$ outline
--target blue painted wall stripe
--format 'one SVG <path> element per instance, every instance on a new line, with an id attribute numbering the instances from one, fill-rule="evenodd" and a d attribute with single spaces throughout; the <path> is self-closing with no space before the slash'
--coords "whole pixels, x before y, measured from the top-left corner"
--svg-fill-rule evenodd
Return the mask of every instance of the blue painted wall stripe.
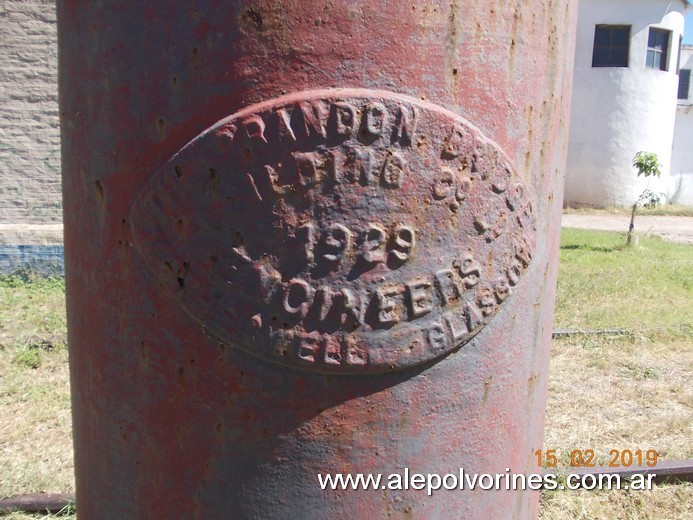
<path id="1" fill-rule="evenodd" d="M 64 249 L 62 245 L 0 245 L 0 274 L 10 274 L 19 270 L 29 270 L 41 275 L 64 275 Z"/>

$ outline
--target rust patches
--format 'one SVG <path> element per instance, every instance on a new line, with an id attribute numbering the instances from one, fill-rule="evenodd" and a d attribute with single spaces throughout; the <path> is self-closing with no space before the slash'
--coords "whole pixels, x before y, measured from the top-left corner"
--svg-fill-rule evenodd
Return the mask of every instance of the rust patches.
<path id="1" fill-rule="evenodd" d="M 488 376 L 484 382 L 484 385 L 482 401 L 485 405 L 487 401 L 489 396 L 489 395 L 493 382 L 493 376 Z"/>
<path id="2" fill-rule="evenodd" d="M 253 7 L 247 8 L 242 11 L 238 22 L 240 29 L 249 39 L 249 48 L 256 57 L 264 57 L 277 54 L 286 56 L 292 53 L 301 53 L 300 46 L 291 40 L 288 26 L 292 23 L 288 18 L 284 5 L 280 2 L 259 2 Z"/>
<path id="3" fill-rule="evenodd" d="M 165 138 L 166 134 L 166 126 L 165 121 L 163 117 L 159 117 L 157 120 L 156 125 L 157 132 L 159 136 L 160 140 L 161 139 Z"/>
<path id="4" fill-rule="evenodd" d="M 447 19 L 447 32 L 445 42 L 446 70 L 450 71 L 450 75 L 445 74 L 451 87 L 457 80 L 458 71 L 457 67 L 458 55 L 458 50 L 460 46 L 458 30 L 462 23 L 459 19 L 460 15 L 460 8 L 457 0 L 452 0 L 449 5 L 449 9 Z M 454 93 L 456 90 L 452 87 L 450 91 Z"/>
<path id="5" fill-rule="evenodd" d="M 262 31 L 264 28 L 264 22 L 263 18 L 261 14 L 258 10 L 252 8 L 248 8 L 243 12 L 242 17 L 243 25 L 247 27 L 251 27 L 258 31 Z"/>
<path id="6" fill-rule="evenodd" d="M 530 104 L 527 108 L 527 122 L 526 126 L 527 130 L 527 154 L 525 164 L 525 175 L 528 175 L 531 171 L 531 152 L 535 147 L 535 134 L 534 130 L 535 116 L 534 106 Z"/>
<path id="7" fill-rule="evenodd" d="M 140 367 L 144 369 L 148 368 L 150 361 L 151 356 L 150 347 L 143 340 L 140 343 L 139 353 Z"/>
<path id="8" fill-rule="evenodd" d="M 97 197 L 98 201 L 103 204 L 105 201 L 104 188 L 102 183 L 101 180 L 96 180 L 95 182 Z"/>
<path id="9" fill-rule="evenodd" d="M 521 6 L 516 4 L 513 10 L 511 26 L 509 37 L 508 62 L 508 78 L 511 83 L 515 80 L 516 56 L 518 52 L 519 42 L 522 37 L 522 33 L 521 31 L 523 22 L 522 17 L 522 10 Z"/>
<path id="10" fill-rule="evenodd" d="M 474 42 L 476 47 L 480 46 L 484 37 L 484 29 L 482 23 L 482 21 L 477 19 L 473 21 L 474 33 Z"/>

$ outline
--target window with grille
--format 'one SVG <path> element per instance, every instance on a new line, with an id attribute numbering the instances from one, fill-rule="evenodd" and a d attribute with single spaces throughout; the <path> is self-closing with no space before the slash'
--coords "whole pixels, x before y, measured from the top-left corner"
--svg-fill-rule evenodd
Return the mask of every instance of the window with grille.
<path id="1" fill-rule="evenodd" d="M 631 27 L 628 25 L 596 25 L 594 41 L 592 67 L 628 67 L 628 61 L 630 37 L 630 31 Z"/>
<path id="2" fill-rule="evenodd" d="M 656 69 L 664 71 L 668 70 L 668 50 L 671 31 L 660 29 L 650 28 L 649 33 L 646 66 L 648 68 Z"/>
<path id="3" fill-rule="evenodd" d="M 679 73 L 678 99 L 687 100 L 689 95 L 690 77 L 691 69 L 681 69 Z"/>

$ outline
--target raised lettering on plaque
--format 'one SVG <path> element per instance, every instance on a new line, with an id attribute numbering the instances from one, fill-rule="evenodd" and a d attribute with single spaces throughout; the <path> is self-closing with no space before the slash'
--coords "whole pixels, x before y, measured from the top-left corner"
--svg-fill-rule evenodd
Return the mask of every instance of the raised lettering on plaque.
<path id="1" fill-rule="evenodd" d="M 522 178 L 501 149 L 468 121 L 442 108 L 407 96 L 374 90 L 338 89 L 297 93 L 248 107 L 216 123 L 177 152 L 143 187 L 133 208 L 131 221 L 135 246 L 159 282 L 212 337 L 269 361 L 313 371 L 336 373 L 373 373 L 406 368 L 438 358 L 464 345 L 492 319 L 513 294 L 531 262 L 536 232 L 531 199 Z"/>

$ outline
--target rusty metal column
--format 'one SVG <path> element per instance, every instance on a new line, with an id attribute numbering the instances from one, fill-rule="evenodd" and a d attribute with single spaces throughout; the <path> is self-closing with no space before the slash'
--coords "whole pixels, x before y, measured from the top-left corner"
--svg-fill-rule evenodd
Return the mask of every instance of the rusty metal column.
<path id="1" fill-rule="evenodd" d="M 78 508 L 81 519 L 364 518 L 530 518 L 536 515 L 538 492 L 468 490 L 468 482 L 429 494 L 408 480 L 412 474 L 529 474 L 538 472 L 532 452 L 541 448 L 555 279 L 576 3 L 535 0 L 500 2 L 283 1 L 190 2 L 117 0 L 86 2 L 58 1 L 66 256 Z M 321 490 L 317 474 L 384 474 L 379 490 Z"/>

